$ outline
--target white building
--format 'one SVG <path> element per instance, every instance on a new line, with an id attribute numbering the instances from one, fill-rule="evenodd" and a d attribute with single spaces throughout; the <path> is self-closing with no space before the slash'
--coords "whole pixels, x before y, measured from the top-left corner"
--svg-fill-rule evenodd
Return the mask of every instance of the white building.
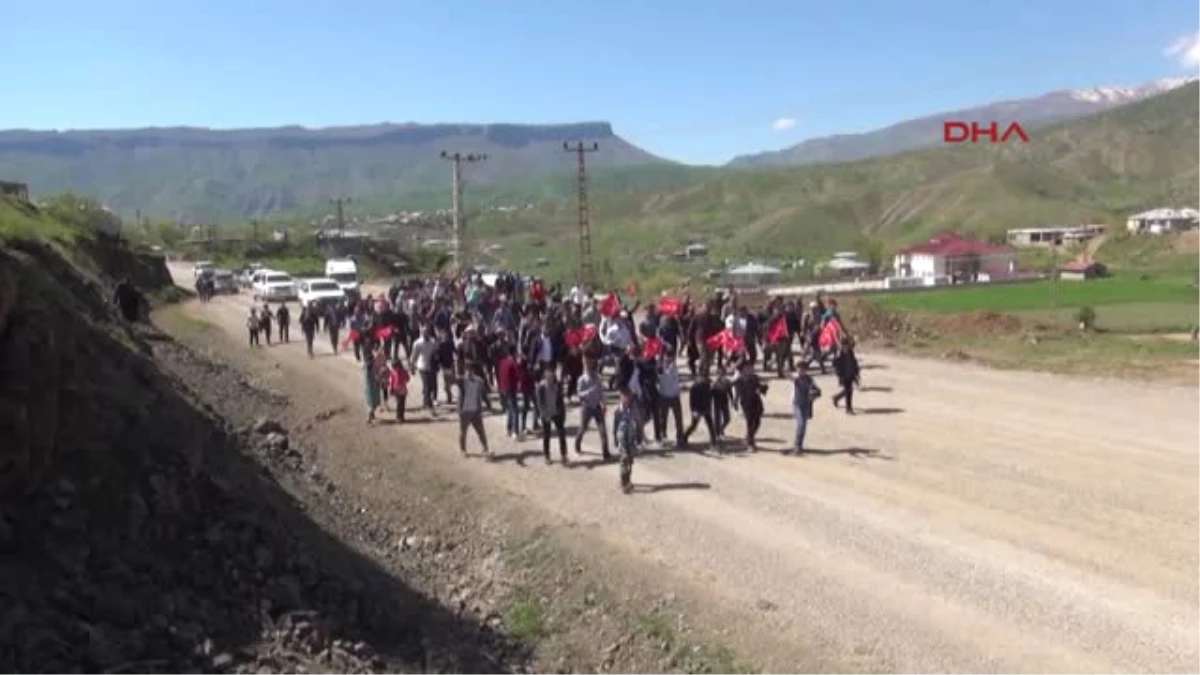
<path id="1" fill-rule="evenodd" d="M 1179 209 L 1159 208 L 1130 216 L 1127 221 L 1127 228 L 1131 233 L 1140 234 L 1162 234 L 1187 230 L 1200 226 L 1200 212 L 1195 209 L 1187 208 Z"/>
<path id="2" fill-rule="evenodd" d="M 781 273 L 781 269 L 754 262 L 729 269 L 726 275 L 733 285 L 752 286 L 777 283 Z"/>
<path id="3" fill-rule="evenodd" d="M 902 249 L 894 258 L 895 276 L 902 278 L 929 278 L 967 276 L 995 279 L 1016 275 L 1017 270 L 1016 253 L 1009 248 L 977 240 L 969 239 L 953 233 L 944 233 L 931 238 L 928 242 Z"/>
<path id="4" fill-rule="evenodd" d="M 1084 242 L 1104 233 L 1107 229 L 1104 225 L 1094 224 L 1071 226 L 1057 226 L 1011 229 L 1007 231 L 1007 242 L 1014 246 L 1051 246 L 1056 243 L 1067 244 Z"/>

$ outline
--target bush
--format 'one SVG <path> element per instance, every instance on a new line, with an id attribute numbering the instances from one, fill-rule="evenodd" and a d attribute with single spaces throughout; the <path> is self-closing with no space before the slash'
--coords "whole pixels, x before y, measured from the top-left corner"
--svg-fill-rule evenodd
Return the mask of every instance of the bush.
<path id="1" fill-rule="evenodd" d="M 1096 319 L 1096 311 L 1090 306 L 1085 305 L 1080 308 L 1077 313 L 1077 320 L 1082 328 L 1089 329 L 1094 326 Z"/>

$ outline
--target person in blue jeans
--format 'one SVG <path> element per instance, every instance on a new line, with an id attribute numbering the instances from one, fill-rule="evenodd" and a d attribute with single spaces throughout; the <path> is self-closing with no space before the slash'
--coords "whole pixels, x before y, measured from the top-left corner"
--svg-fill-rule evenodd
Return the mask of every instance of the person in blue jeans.
<path id="1" fill-rule="evenodd" d="M 808 424 L 813 415 L 813 402 L 821 396 L 821 391 L 808 372 L 807 364 L 800 362 L 792 379 L 793 387 L 792 407 L 796 425 L 795 434 L 795 452 L 801 455 L 804 451 L 804 442 Z"/>

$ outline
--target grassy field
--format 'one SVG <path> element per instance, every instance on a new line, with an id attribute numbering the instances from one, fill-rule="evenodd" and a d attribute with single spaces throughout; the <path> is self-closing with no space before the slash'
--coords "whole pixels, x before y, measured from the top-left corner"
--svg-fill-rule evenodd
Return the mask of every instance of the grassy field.
<path id="1" fill-rule="evenodd" d="M 1038 282 L 996 285 L 980 284 L 962 288 L 949 288 L 878 295 L 873 300 L 887 309 L 947 314 L 983 310 L 1001 312 L 1009 312 L 1090 306 L 1098 310 L 1104 306 L 1149 303 L 1190 305 L 1194 310 L 1200 300 L 1193 278 L 1172 274 L 1153 275 L 1144 274 L 1134 276 L 1122 275 L 1083 282 L 1045 280 Z"/>

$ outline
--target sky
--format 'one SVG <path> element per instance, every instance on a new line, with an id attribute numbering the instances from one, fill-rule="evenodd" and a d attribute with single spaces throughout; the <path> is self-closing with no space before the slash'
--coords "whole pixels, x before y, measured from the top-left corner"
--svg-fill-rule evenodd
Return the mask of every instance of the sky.
<path id="1" fill-rule="evenodd" d="M 0 97 L 0 128 L 43 129 L 120 128 L 155 126 L 255 127 L 291 125 L 322 126 L 391 122 L 481 122 L 546 123 L 605 120 L 625 139 L 669 159 L 700 164 L 724 163 L 734 155 L 786 147 L 811 137 L 873 129 L 913 117 L 1055 90 L 1105 85 L 1129 85 L 1200 72 L 1200 18 L 1196 0 L 1025 0 L 1005 2 L 930 0 L 604 0 L 340 0 L 41 0 L 5 3 L 0 26 L 0 58 L 6 65 Z"/>

